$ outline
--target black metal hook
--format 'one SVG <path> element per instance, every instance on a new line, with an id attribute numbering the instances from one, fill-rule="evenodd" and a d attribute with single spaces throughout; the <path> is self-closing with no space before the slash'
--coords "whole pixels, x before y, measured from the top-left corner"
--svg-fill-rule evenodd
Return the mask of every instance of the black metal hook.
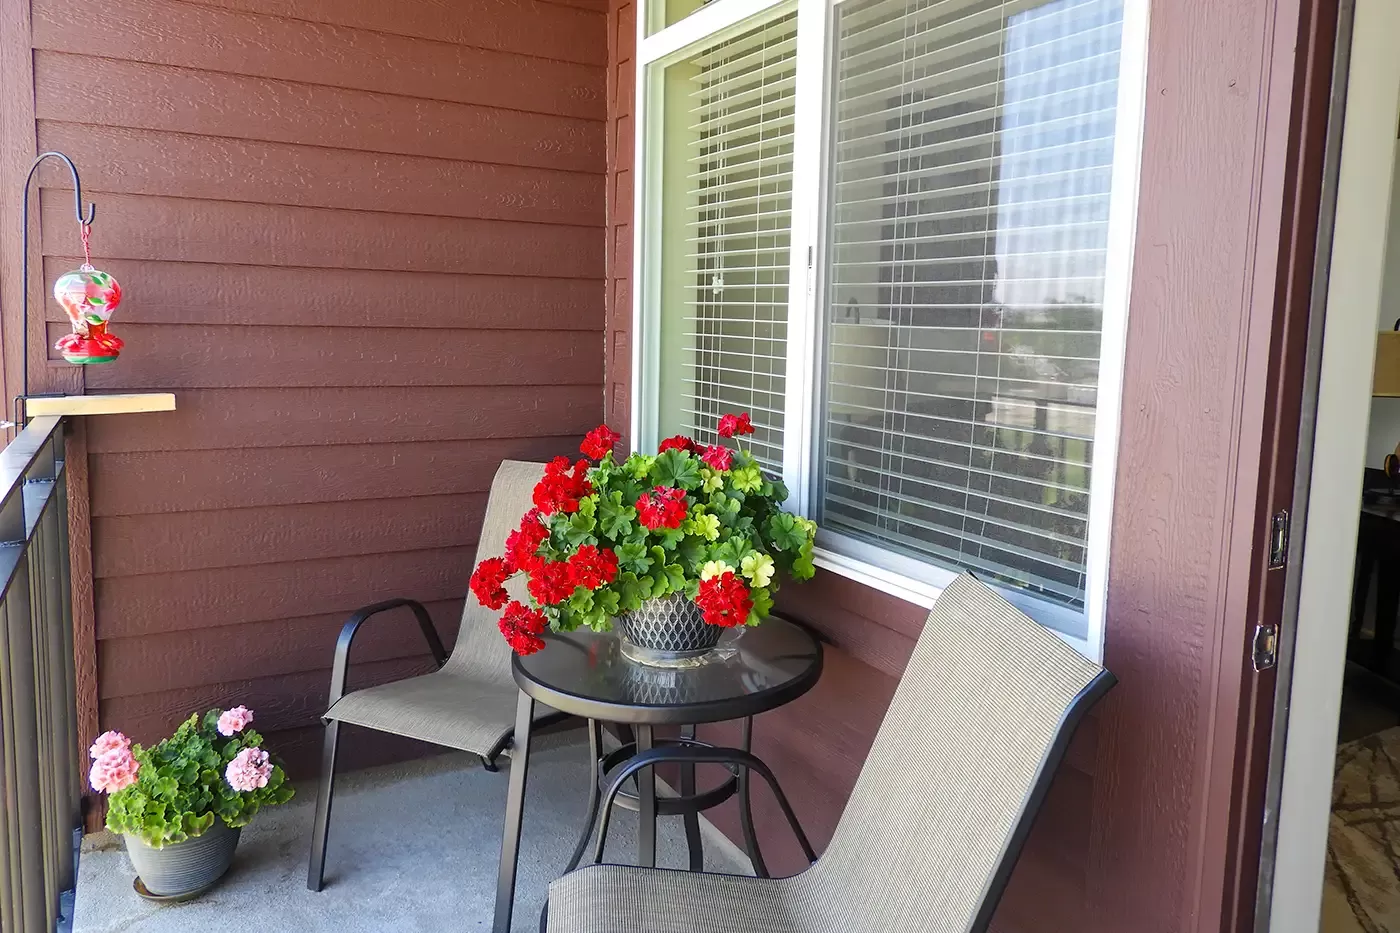
<path id="1" fill-rule="evenodd" d="M 40 165 L 48 158 L 59 158 L 68 168 L 74 184 L 74 207 L 76 220 L 81 225 L 91 225 L 95 217 L 95 203 L 88 203 L 86 218 L 83 213 L 81 183 L 77 169 L 70 157 L 60 151 L 47 151 L 37 156 L 31 164 L 25 183 L 25 212 L 27 216 L 27 198 L 30 185 Z"/>
<path id="2" fill-rule="evenodd" d="M 81 183 L 78 171 L 73 161 L 66 154 L 56 151 L 47 151 L 38 155 L 32 162 L 24 183 L 21 200 L 22 208 L 22 256 L 20 286 L 21 290 L 22 352 L 22 374 L 21 393 L 13 401 L 14 422 L 17 430 L 23 428 L 24 418 L 23 401 L 29 397 L 29 342 L 28 299 L 29 278 L 28 274 L 29 256 L 29 201 L 30 187 L 41 164 L 49 158 L 57 158 L 67 166 L 73 181 L 75 218 L 81 226 L 90 226 L 95 218 L 95 203 L 89 203 L 84 217 Z"/>

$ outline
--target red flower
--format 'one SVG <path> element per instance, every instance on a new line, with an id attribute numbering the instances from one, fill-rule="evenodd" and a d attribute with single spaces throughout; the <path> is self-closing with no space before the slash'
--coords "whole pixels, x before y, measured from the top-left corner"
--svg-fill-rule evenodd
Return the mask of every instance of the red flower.
<path id="1" fill-rule="evenodd" d="M 733 451 L 721 445 L 709 445 L 701 455 L 701 460 L 712 469 L 719 471 L 726 471 L 731 468 L 733 457 Z"/>
<path id="2" fill-rule="evenodd" d="M 663 453 L 669 450 L 674 449 L 686 451 L 694 453 L 699 451 L 700 447 L 693 439 L 683 435 L 676 435 L 661 442 L 658 447 L 658 453 Z"/>
<path id="3" fill-rule="evenodd" d="M 512 649 L 521 655 L 531 654 L 543 648 L 546 644 L 539 636 L 547 628 L 547 619 L 543 612 L 530 608 L 514 600 L 506 608 L 498 623 L 499 629 Z"/>
<path id="4" fill-rule="evenodd" d="M 618 563 L 616 553 L 610 549 L 601 549 L 593 545 L 584 545 L 568 560 L 575 584 L 591 591 L 615 581 L 618 571 Z"/>
<path id="5" fill-rule="evenodd" d="M 722 574 L 701 582 L 695 602 L 701 608 L 704 620 L 708 623 L 724 627 L 735 627 L 745 623 L 753 607 L 748 588 L 733 572 L 727 571 Z"/>
<path id="6" fill-rule="evenodd" d="M 574 464 L 572 476 L 569 472 L 569 459 L 558 456 L 546 466 L 544 476 L 533 491 L 533 501 L 542 514 L 549 515 L 557 511 L 568 514 L 579 510 L 579 500 L 592 493 L 593 487 L 586 477 L 589 462 L 581 459 Z"/>
<path id="7" fill-rule="evenodd" d="M 483 606 L 495 610 L 501 609 L 509 600 L 509 596 L 504 587 L 504 583 L 513 571 L 504 558 L 485 558 L 477 567 L 471 577 L 470 588 Z"/>
<path id="8" fill-rule="evenodd" d="M 737 414 L 724 414 L 719 421 L 717 431 L 720 436 L 726 438 L 755 433 L 748 413 Z"/>
<path id="9" fill-rule="evenodd" d="M 549 535 L 548 529 L 543 523 L 540 510 L 536 508 L 527 512 L 522 518 L 519 530 L 510 532 L 506 541 L 506 554 L 507 562 L 520 570 L 531 571 L 543 561 L 536 553 L 540 545 Z"/>
<path id="10" fill-rule="evenodd" d="M 570 597 L 577 584 L 570 566 L 565 560 L 555 562 L 543 562 L 531 572 L 527 588 L 537 602 L 546 605 L 555 605 Z"/>
<path id="11" fill-rule="evenodd" d="M 600 460 L 613 449 L 614 445 L 620 440 L 621 435 L 611 429 L 604 423 L 588 433 L 580 447 L 581 452 L 587 457 Z"/>
<path id="12" fill-rule="evenodd" d="M 636 502 L 636 507 L 642 525 L 651 530 L 666 528 L 674 529 L 679 527 L 686 517 L 685 490 L 656 486 L 652 492 L 642 494 Z"/>

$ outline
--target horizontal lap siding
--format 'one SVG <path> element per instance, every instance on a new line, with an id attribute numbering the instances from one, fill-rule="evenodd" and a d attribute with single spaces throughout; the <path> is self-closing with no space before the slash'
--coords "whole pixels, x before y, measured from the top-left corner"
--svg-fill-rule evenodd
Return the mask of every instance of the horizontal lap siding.
<path id="1" fill-rule="evenodd" d="M 400 594 L 424 600 L 445 636 L 454 635 L 490 478 L 501 458 L 541 459 L 566 450 L 602 416 L 605 294 L 606 10 L 596 2 L 369 0 L 34 0 L 35 139 L 73 156 L 99 212 L 92 236 L 96 264 L 117 276 L 126 293 L 114 327 L 129 343 L 118 364 L 85 371 L 88 391 L 174 390 L 178 411 L 92 419 L 88 425 L 100 723 L 151 740 L 193 709 L 244 701 L 294 769 L 312 764 L 334 642 L 345 616 L 359 605 Z M 406 615 L 369 628 L 358 646 L 352 681 L 373 683 L 427 670 L 422 643 Z M 46 281 L 80 262 L 63 175 L 45 169 L 40 204 Z M 350 756 L 362 763 L 422 748 L 382 742 Z M 61 309 L 46 307 L 50 341 L 67 329 Z M 56 385 L 64 365 L 55 360 L 41 377 Z"/>
<path id="2" fill-rule="evenodd" d="M 784 589 L 778 610 L 814 627 L 827 642 L 824 676 L 811 693 L 786 707 L 761 716 L 755 722 L 755 749 L 773 768 L 818 851 L 828 843 L 927 615 L 926 610 L 821 570 L 813 582 Z M 994 924 L 997 933 L 1035 933 L 1076 929 L 1084 916 L 1097 723 L 1089 721 L 1073 744 L 1025 850 Z M 609 16 L 608 131 L 608 181 L 606 364 L 607 409 L 609 422 L 628 431 L 631 399 L 631 303 L 633 190 L 635 6 L 627 0 L 612 0 Z M 768 790 L 757 783 L 754 813 L 767 865 L 776 875 L 798 872 L 806 863 Z M 711 815 L 730 838 L 742 844 L 736 804 L 730 802 Z M 705 739 L 734 745 L 740 737 L 735 723 L 702 729 Z M 938 711 L 929 710 L 930 722 L 936 722 Z"/>

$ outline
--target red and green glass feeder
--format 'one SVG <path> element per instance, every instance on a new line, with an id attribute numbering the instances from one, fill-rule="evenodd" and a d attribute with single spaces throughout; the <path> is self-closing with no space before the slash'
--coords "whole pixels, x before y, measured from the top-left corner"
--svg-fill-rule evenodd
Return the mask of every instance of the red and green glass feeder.
<path id="1" fill-rule="evenodd" d="M 60 276 L 54 287 L 54 296 L 67 313 L 72 330 L 56 342 L 55 347 L 69 363 L 80 365 L 107 363 L 117 359 L 125 342 L 108 331 L 111 316 L 120 303 L 122 295 L 120 286 L 110 274 L 96 269 L 90 264 L 89 245 L 90 227 L 86 223 L 81 228 L 85 260 L 80 268 Z"/>

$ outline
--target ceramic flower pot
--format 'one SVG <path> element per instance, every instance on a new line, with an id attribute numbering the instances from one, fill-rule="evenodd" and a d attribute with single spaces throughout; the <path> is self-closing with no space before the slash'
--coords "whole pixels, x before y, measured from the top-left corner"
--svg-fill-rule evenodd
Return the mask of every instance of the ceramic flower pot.
<path id="1" fill-rule="evenodd" d="M 150 846 L 134 835 L 124 835 L 128 855 L 146 892 L 160 898 L 187 897 L 209 888 L 225 874 L 230 867 L 242 830 L 229 828 L 222 820 L 216 819 L 210 828 L 199 836 L 158 849 Z"/>
<path id="2" fill-rule="evenodd" d="M 624 656 L 639 663 L 660 667 L 685 667 L 700 661 L 715 648 L 723 629 L 705 622 L 700 608 L 683 594 L 674 593 L 661 598 L 646 600 L 636 611 L 620 613 L 614 620 L 621 636 L 621 649 Z"/>

